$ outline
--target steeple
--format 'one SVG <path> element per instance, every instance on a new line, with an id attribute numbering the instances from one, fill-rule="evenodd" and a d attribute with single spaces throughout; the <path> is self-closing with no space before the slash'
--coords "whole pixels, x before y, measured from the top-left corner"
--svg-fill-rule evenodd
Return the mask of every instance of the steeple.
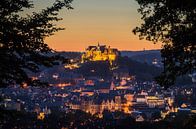
<path id="1" fill-rule="evenodd" d="M 98 50 L 100 50 L 100 46 L 99 41 L 97 46 Z"/>
<path id="2" fill-rule="evenodd" d="M 100 47 L 100 43 L 98 41 L 98 47 Z"/>
<path id="3" fill-rule="evenodd" d="M 116 87 L 113 81 L 111 83 L 110 90 L 116 90 Z"/>

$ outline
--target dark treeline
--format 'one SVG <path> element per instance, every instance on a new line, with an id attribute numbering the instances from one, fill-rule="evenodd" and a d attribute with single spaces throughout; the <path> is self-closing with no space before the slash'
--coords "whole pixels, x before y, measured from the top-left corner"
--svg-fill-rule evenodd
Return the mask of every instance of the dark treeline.
<path id="1" fill-rule="evenodd" d="M 179 115 L 175 118 L 169 117 L 169 116 L 164 120 L 157 122 L 135 122 L 135 121 L 131 116 L 123 114 L 123 117 L 119 118 L 118 116 L 115 118 L 108 117 L 108 113 L 105 113 L 102 119 L 97 117 L 96 116 L 96 115 L 93 116 L 84 112 L 80 111 L 73 111 L 68 113 L 56 112 L 51 114 L 47 116 L 43 120 L 39 120 L 37 119 L 37 115 L 34 113 L 27 113 L 23 112 L 9 111 L 1 110 L 0 113 L 0 128 L 3 129 L 57 129 L 66 129 L 64 128 L 73 129 L 96 129 L 94 128 L 101 129 L 194 129 L 196 121 L 196 117 L 194 116 Z M 122 117 L 122 113 L 116 113 L 117 115 L 120 114 Z"/>
<path id="2" fill-rule="evenodd" d="M 196 70 L 196 59 L 195 61 L 196 53 L 196 36 L 195 38 L 196 32 L 196 0 L 135 0 L 138 2 L 139 6 L 138 12 L 142 15 L 141 18 L 143 22 L 139 27 L 137 27 L 133 30 L 134 34 L 138 34 L 140 39 L 145 39 L 151 41 L 155 43 L 160 42 L 162 43 L 161 55 L 163 59 L 164 66 L 164 70 L 161 75 L 156 78 L 157 82 L 162 86 L 166 88 L 170 86 L 175 84 L 177 77 L 188 74 L 193 74 Z"/>
<path id="3" fill-rule="evenodd" d="M 158 67 L 144 63 L 138 62 L 127 57 L 119 57 L 117 61 L 115 62 L 116 64 L 116 68 L 115 70 L 111 70 L 109 62 L 92 62 L 84 63 L 77 71 L 86 77 L 88 77 L 93 76 L 105 78 L 112 78 L 113 73 L 121 73 L 128 74 L 132 76 L 136 76 L 136 79 L 140 81 L 153 81 L 155 76 L 156 77 L 161 73 L 162 69 Z"/>

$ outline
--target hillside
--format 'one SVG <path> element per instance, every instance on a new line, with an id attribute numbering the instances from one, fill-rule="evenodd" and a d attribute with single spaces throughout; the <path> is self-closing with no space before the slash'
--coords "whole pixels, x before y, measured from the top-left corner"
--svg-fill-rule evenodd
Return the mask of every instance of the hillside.
<path id="1" fill-rule="evenodd" d="M 161 73 L 162 69 L 149 64 L 145 63 L 138 62 L 134 60 L 131 58 L 125 57 L 121 57 L 123 58 L 119 58 L 118 63 L 119 65 L 119 69 L 122 69 L 123 68 L 128 70 L 129 74 L 137 76 L 136 77 L 136 79 L 143 81 L 151 81 L 155 79 L 153 78 L 157 76 Z"/>
<path id="2" fill-rule="evenodd" d="M 122 57 L 118 59 L 117 64 L 118 68 L 114 70 L 110 70 L 110 68 L 109 63 L 105 62 L 90 62 L 83 64 L 82 65 L 78 70 L 78 73 L 83 74 L 85 77 L 96 76 L 94 77 L 110 78 L 112 77 L 112 73 L 119 74 L 124 73 L 122 74 L 127 74 L 136 76 L 137 81 L 138 80 L 145 81 L 151 81 L 153 80 L 155 76 L 159 75 L 161 71 L 161 68 L 156 67 L 151 65 L 149 65 L 146 63 L 137 62 L 137 61 L 131 59 L 131 58 L 126 57 Z"/>
<path id="3" fill-rule="evenodd" d="M 154 65 L 160 67 L 162 67 L 162 62 L 161 62 L 162 60 L 160 50 L 148 50 L 146 51 L 122 51 L 121 54 L 122 57 L 127 57 L 131 58 L 131 59 L 142 63 L 146 63 L 150 65 Z M 153 62 L 157 64 L 155 65 L 156 64 L 153 64 Z"/>

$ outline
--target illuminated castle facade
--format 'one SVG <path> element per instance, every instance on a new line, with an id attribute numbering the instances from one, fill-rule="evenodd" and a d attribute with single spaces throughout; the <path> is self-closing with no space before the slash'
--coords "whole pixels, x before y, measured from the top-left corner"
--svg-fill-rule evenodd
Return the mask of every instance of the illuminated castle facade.
<path id="1" fill-rule="evenodd" d="M 82 62 L 93 61 L 109 61 L 111 65 L 112 63 L 113 65 L 114 60 L 115 62 L 117 58 L 120 54 L 120 52 L 116 49 L 110 48 L 110 46 L 108 47 L 105 46 L 107 45 L 99 45 L 99 44 L 96 46 L 89 46 L 86 50 L 82 56 Z"/>

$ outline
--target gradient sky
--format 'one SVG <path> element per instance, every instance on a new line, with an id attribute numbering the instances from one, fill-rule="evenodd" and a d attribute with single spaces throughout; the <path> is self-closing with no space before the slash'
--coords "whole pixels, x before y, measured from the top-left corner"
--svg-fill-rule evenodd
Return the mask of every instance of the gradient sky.
<path id="1" fill-rule="evenodd" d="M 60 16 L 64 19 L 56 24 L 62 26 L 66 28 L 64 31 L 60 31 L 54 34 L 56 35 L 50 37 L 45 40 L 49 45 L 51 47 L 56 50 L 62 51 L 84 51 L 87 46 L 91 45 L 95 45 L 99 42 L 100 44 L 109 45 L 114 48 L 118 48 L 120 50 L 142 50 L 145 48 L 146 50 L 151 49 L 158 49 L 162 45 L 158 44 L 154 45 L 154 43 L 143 40 L 139 40 L 138 36 L 136 36 L 132 33 L 132 29 L 141 23 L 140 16 L 137 11 L 138 6 L 135 0 L 74 0 L 73 4 L 74 10 L 70 10 L 68 11 L 64 9 L 60 12 Z M 53 0 L 34 0 L 36 10 L 49 6 L 55 1 Z"/>

